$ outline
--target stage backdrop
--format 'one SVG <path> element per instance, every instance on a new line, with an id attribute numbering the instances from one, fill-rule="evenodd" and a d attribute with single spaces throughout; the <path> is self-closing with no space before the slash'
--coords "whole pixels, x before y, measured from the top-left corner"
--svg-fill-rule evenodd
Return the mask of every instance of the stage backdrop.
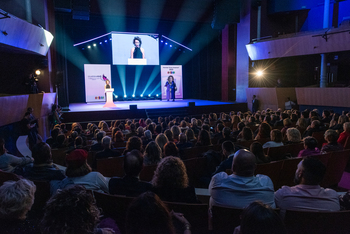
<path id="1" fill-rule="evenodd" d="M 183 89 L 182 70 L 182 65 L 162 65 L 161 68 L 161 85 L 162 95 L 162 99 L 166 99 L 166 89 L 165 85 L 167 81 L 168 77 L 168 76 L 172 75 L 176 84 L 177 89 L 175 93 L 175 98 L 178 99 L 183 99 Z"/>
<path id="2" fill-rule="evenodd" d="M 85 95 L 86 97 L 85 101 L 88 102 L 98 102 L 105 101 L 105 93 L 104 89 L 105 85 L 105 80 L 109 79 L 111 87 L 113 88 L 111 80 L 111 68 L 109 64 L 84 64 L 85 82 Z"/>

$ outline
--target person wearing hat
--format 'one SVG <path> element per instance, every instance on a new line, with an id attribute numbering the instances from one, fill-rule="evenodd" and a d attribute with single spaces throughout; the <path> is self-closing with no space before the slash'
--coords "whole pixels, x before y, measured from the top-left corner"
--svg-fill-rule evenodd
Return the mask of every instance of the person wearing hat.
<path id="1" fill-rule="evenodd" d="M 109 191 L 108 184 L 109 180 L 102 175 L 101 173 L 97 172 L 93 172 L 91 168 L 87 163 L 87 159 L 88 153 L 85 149 L 75 149 L 67 155 L 66 159 L 66 163 L 67 167 L 65 173 L 69 180 L 75 184 L 84 186 L 86 189 L 101 192 L 108 193 Z"/>

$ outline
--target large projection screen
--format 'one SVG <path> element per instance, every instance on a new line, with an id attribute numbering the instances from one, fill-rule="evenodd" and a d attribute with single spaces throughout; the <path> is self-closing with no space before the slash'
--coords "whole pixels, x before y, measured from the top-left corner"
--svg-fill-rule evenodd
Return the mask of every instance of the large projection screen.
<path id="1" fill-rule="evenodd" d="M 110 64 L 84 64 L 85 82 L 85 88 L 86 102 L 101 102 L 101 101 L 105 102 L 105 81 L 107 78 L 110 82 L 111 87 L 114 87 L 112 86 L 111 77 L 111 69 Z"/>
<path id="2" fill-rule="evenodd" d="M 112 57 L 114 65 L 159 65 L 159 41 L 158 34 L 150 34 L 130 33 L 112 32 Z M 141 47 L 144 51 L 145 59 L 142 61 L 137 61 L 139 59 L 134 59 L 135 61 L 129 61 L 131 58 L 131 49 L 135 47 L 133 41 L 135 37 L 139 37 L 142 43 Z"/>

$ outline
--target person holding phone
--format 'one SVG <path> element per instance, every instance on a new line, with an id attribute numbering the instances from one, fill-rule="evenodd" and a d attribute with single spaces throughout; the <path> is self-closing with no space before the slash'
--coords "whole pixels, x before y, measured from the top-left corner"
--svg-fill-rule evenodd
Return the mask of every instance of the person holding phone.
<path id="1" fill-rule="evenodd" d="M 167 83 L 166 81 L 165 87 L 167 87 L 166 94 L 167 101 L 169 101 L 170 98 L 174 100 L 172 101 L 175 101 L 175 92 L 177 89 L 176 84 L 174 80 L 174 78 L 171 74 L 168 78 Z"/>

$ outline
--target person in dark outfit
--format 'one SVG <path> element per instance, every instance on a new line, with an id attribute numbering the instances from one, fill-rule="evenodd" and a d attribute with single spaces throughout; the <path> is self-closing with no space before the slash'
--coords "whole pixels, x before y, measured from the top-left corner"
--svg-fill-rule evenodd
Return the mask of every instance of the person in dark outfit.
<path id="1" fill-rule="evenodd" d="M 135 197 L 147 191 L 151 190 L 152 184 L 147 182 L 139 181 L 139 175 L 143 167 L 143 156 L 141 152 L 137 150 L 133 150 L 127 153 L 124 158 L 124 166 L 125 176 L 121 178 L 115 177 L 111 178 L 109 182 L 109 192 L 112 194 L 123 195 L 133 197 Z"/>
<path id="2" fill-rule="evenodd" d="M 133 43 L 135 47 L 134 46 L 131 50 L 131 59 L 145 59 L 145 55 L 144 50 L 145 49 L 141 48 L 142 42 L 140 37 L 136 37 L 133 39 Z"/>
<path id="3" fill-rule="evenodd" d="M 254 113 L 258 110 L 259 106 L 259 102 L 256 98 L 256 95 L 253 95 L 252 106 L 252 112 Z"/>

